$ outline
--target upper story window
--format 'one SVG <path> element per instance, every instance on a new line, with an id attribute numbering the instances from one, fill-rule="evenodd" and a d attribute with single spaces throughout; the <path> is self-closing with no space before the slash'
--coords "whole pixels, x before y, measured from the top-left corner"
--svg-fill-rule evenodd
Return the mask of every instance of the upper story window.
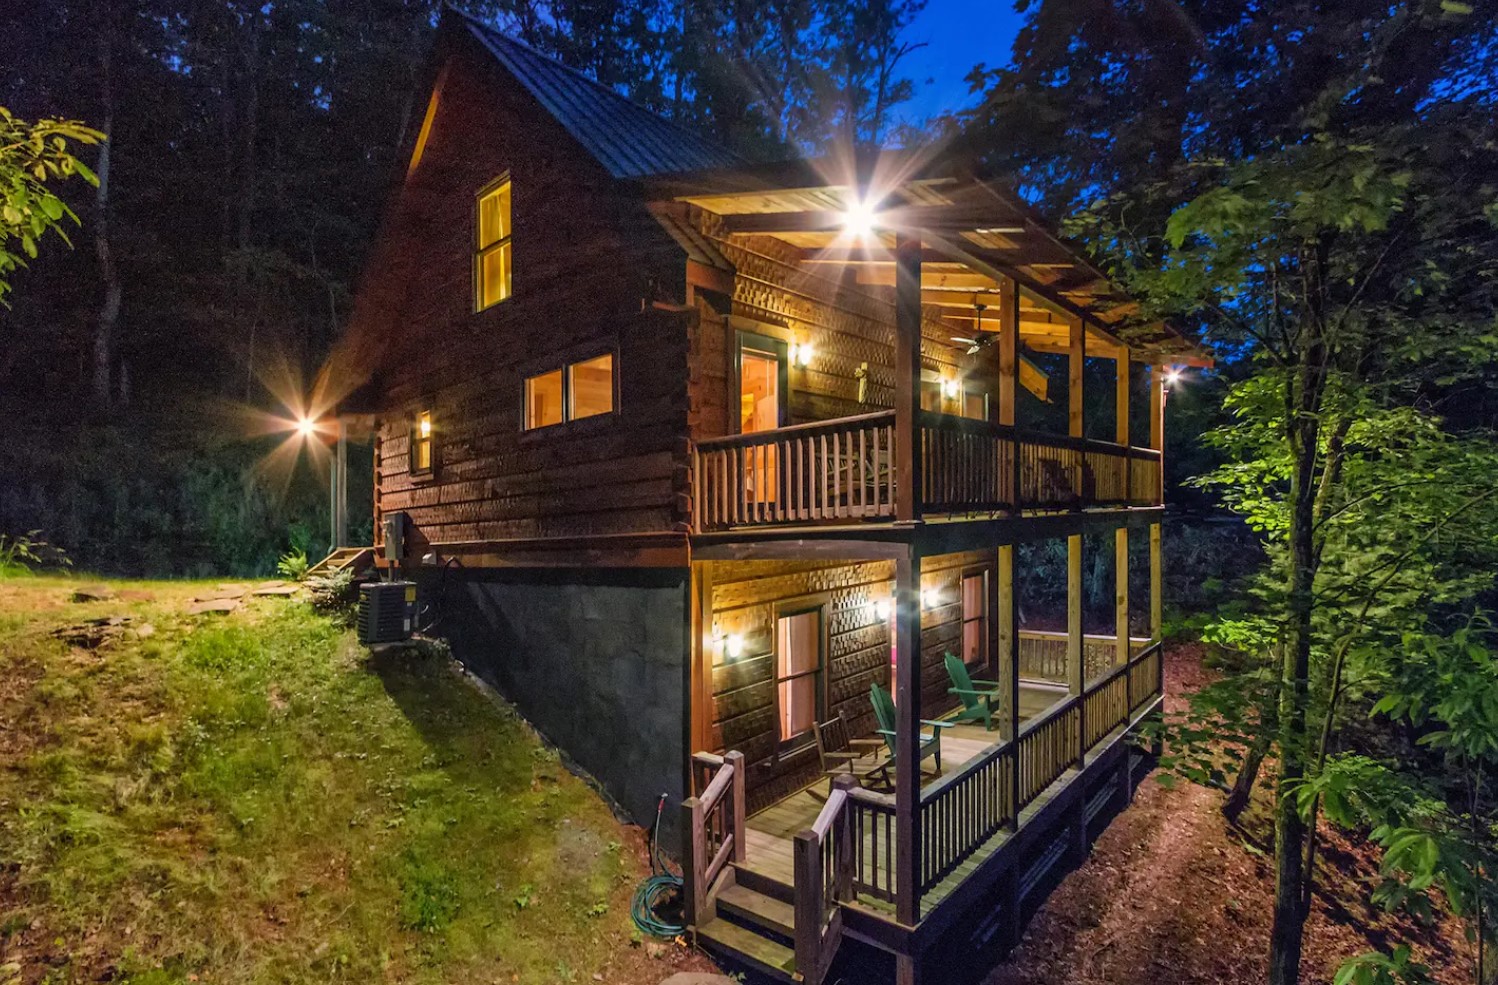
<path id="1" fill-rule="evenodd" d="M 410 457 L 409 470 L 414 473 L 427 473 L 432 471 L 435 463 L 432 413 L 428 410 L 419 411 L 413 421 L 410 443 Z"/>
<path id="2" fill-rule="evenodd" d="M 483 310 L 509 298 L 512 294 L 511 207 L 512 191 L 511 180 L 505 178 L 480 193 L 478 198 L 475 267 L 476 309 Z"/>
<path id="3" fill-rule="evenodd" d="M 524 382 L 524 429 L 529 430 L 610 413 L 615 410 L 615 388 L 614 357 L 611 352 L 588 359 L 572 363 L 562 368 L 527 377 Z"/>

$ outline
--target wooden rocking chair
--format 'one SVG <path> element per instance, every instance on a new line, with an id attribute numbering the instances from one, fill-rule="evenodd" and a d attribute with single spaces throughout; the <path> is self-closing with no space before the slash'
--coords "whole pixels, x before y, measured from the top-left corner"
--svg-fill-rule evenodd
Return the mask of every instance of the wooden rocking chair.
<path id="1" fill-rule="evenodd" d="M 814 723 L 815 738 L 823 775 L 828 777 L 828 790 L 826 794 L 814 789 L 808 791 L 822 801 L 830 795 L 837 777 L 850 774 L 863 786 L 872 788 L 870 780 L 884 790 L 892 786 L 888 772 L 889 760 L 877 752 L 884 745 L 881 739 L 850 737 L 846 721 L 840 715 L 826 722 Z"/>

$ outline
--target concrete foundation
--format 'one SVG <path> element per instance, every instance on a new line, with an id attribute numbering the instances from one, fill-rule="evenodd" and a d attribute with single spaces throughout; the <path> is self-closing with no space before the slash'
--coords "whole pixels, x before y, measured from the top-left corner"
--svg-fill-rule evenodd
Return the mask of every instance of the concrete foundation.
<path id="1" fill-rule="evenodd" d="M 677 806 L 684 795 L 689 722 L 688 625 L 690 574 L 686 569 L 592 570 L 450 570 L 417 575 L 424 606 L 429 600 L 439 621 L 432 631 L 450 642 L 455 656 L 514 703 L 530 723 L 596 779 L 636 823 L 650 826 L 660 794 L 668 794 L 661 844 L 671 850 L 676 846 Z"/>

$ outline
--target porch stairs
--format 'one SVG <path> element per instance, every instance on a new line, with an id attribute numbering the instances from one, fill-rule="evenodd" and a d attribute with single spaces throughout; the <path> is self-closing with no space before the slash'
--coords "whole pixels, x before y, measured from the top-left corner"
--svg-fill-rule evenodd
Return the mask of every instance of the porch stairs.
<path id="1" fill-rule="evenodd" d="M 696 929 L 697 943 L 718 957 L 744 966 L 770 980 L 785 983 L 800 982 L 804 979 L 797 974 L 794 949 L 795 935 L 795 916 L 792 887 L 742 866 L 730 864 L 721 875 L 710 896 L 717 915 Z"/>
<path id="2" fill-rule="evenodd" d="M 351 570 L 355 576 L 374 564 L 374 548 L 369 546 L 361 547 L 355 546 L 336 549 L 326 557 L 309 568 L 305 577 L 309 578 L 330 576 L 345 570 Z"/>

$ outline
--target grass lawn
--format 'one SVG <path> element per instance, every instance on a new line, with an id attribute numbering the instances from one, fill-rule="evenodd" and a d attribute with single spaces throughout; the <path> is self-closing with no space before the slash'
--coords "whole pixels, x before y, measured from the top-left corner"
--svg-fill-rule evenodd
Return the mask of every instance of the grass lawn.
<path id="1" fill-rule="evenodd" d="M 79 579 L 0 577 L 0 983 L 113 981 L 157 985 L 185 982 L 654 982 L 698 961 L 675 949 L 663 959 L 631 946 L 630 893 L 645 871 L 638 832 L 618 825 L 605 805 L 511 712 L 479 692 L 440 658 L 371 661 L 346 629 L 292 599 L 250 599 L 229 615 L 188 615 L 187 604 L 215 583 L 111 582 L 111 601 L 70 601 Z M 101 647 L 53 635 L 88 618 L 129 616 Z"/>

